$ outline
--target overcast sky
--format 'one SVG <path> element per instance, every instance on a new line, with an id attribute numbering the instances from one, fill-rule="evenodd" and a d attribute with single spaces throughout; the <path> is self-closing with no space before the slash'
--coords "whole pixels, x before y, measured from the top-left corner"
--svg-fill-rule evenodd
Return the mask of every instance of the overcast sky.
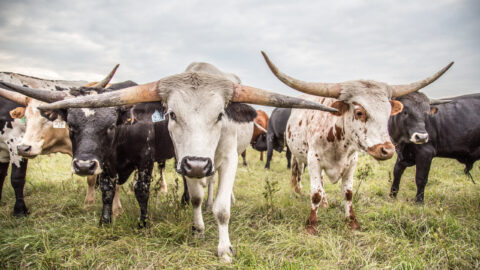
<path id="1" fill-rule="evenodd" d="M 12 1 L 0 0 L 0 71 L 11 71 L 44 78 L 91 81 L 101 79 L 117 62 L 121 65 L 113 81 L 131 80 L 144 83 L 182 72 L 191 61 L 208 61 L 223 70 L 237 74 L 245 84 L 293 95 L 299 95 L 272 76 L 259 51 L 264 49 L 276 65 L 286 73 L 303 80 L 312 81 L 337 82 L 356 79 L 370 79 L 398 84 L 412 82 L 431 75 L 452 61 L 456 64 L 439 80 L 423 90 L 431 97 L 445 97 L 480 91 L 480 0 L 466 1 L 443 0 L 427 1 L 286 1 L 282 0 L 216 1 L 101 1 L 97 0 L 65 1 L 50 0 L 44 1 Z"/>

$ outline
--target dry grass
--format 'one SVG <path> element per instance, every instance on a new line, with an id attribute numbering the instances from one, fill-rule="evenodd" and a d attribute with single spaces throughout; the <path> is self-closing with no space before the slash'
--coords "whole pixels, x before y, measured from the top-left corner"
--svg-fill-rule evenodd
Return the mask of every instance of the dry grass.
<path id="1" fill-rule="evenodd" d="M 234 262 L 230 265 L 220 264 L 216 255 L 218 236 L 216 224 L 211 213 L 204 213 L 206 230 L 204 239 L 197 239 L 191 236 L 191 207 L 181 210 L 177 201 L 184 186 L 175 189 L 176 176 L 169 161 L 167 168 L 168 195 L 152 192 L 149 206 L 150 225 L 147 229 L 137 230 L 138 206 L 129 185 L 125 184 L 120 193 L 125 212 L 110 226 L 99 228 L 98 221 L 101 208 L 101 193 L 97 191 L 96 204 L 88 210 L 83 208 L 86 181 L 70 173 L 69 156 L 59 155 L 38 158 L 30 162 L 25 191 L 27 205 L 32 213 L 26 218 L 12 218 L 11 213 L 14 202 L 13 190 L 6 180 L 3 199 L 0 205 L 0 268 L 16 268 L 123 269 L 127 268 L 150 269 L 164 268 L 175 269 L 198 269 L 227 268 L 238 269 L 471 269 L 478 269 L 480 265 L 480 184 L 474 185 L 462 172 L 464 167 L 455 161 L 436 159 L 433 164 L 423 206 L 415 205 L 413 201 L 416 189 L 414 182 L 414 168 L 407 169 L 404 175 L 398 199 L 394 200 L 388 197 L 394 160 L 379 163 L 367 156 L 360 157 L 359 168 L 372 167 L 371 173 L 362 184 L 354 204 L 362 231 L 351 232 L 343 221 L 342 200 L 339 185 L 326 184 L 330 207 L 319 211 L 319 235 L 313 236 L 305 234 L 304 225 L 309 211 L 308 174 L 303 176 L 304 190 L 302 195 L 296 196 L 290 190 L 285 158 L 276 153 L 270 171 L 265 171 L 256 151 L 249 149 L 249 167 L 239 166 L 234 189 L 237 201 L 232 208 L 230 233 L 235 252 Z M 475 179 L 480 179 L 478 164 L 472 172 Z M 357 191 L 359 181 L 354 184 Z"/>

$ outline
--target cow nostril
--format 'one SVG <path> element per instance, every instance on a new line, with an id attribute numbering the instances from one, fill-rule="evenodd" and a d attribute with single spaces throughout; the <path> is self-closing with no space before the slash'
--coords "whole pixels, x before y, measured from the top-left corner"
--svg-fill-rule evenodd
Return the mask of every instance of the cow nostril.
<path id="1" fill-rule="evenodd" d="M 420 140 L 420 136 L 417 134 L 415 134 L 414 139 L 416 140 Z"/>
<path id="2" fill-rule="evenodd" d="M 210 175 L 211 175 L 212 167 L 212 163 L 211 159 L 207 158 L 197 157 L 184 157 L 182 160 L 181 165 L 181 169 L 182 173 L 189 177 L 200 178 Z"/>
<path id="3" fill-rule="evenodd" d="M 29 145 L 20 145 L 17 147 L 17 151 L 18 150 L 21 152 L 27 153 L 28 152 L 31 150 L 31 146 Z"/>
<path id="4" fill-rule="evenodd" d="M 383 155 L 387 155 L 388 153 L 387 149 L 385 147 L 381 147 L 381 154 Z"/>

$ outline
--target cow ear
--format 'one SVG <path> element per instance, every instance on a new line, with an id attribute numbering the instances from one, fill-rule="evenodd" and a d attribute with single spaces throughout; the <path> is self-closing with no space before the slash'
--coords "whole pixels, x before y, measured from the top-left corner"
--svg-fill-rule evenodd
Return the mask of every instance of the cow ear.
<path id="1" fill-rule="evenodd" d="M 403 105 L 400 101 L 396 100 L 390 100 L 390 103 L 392 108 L 391 112 L 391 116 L 396 115 L 402 111 L 403 109 Z"/>
<path id="2" fill-rule="evenodd" d="M 18 107 L 10 111 L 10 116 L 14 119 L 19 119 L 23 118 L 25 114 L 25 109 L 27 108 L 23 107 Z"/>
<path id="3" fill-rule="evenodd" d="M 430 115 L 433 115 L 437 113 L 438 112 L 438 108 L 436 107 L 430 107 Z"/>
<path id="4" fill-rule="evenodd" d="M 249 122 L 253 121 L 256 117 L 257 113 L 255 109 L 249 105 L 242 103 L 240 103 L 230 102 L 225 109 L 225 112 L 228 118 L 233 121 L 242 123 Z"/>
<path id="5" fill-rule="evenodd" d="M 44 110 L 40 110 L 41 117 L 42 116 L 46 118 L 50 121 L 54 121 L 58 119 L 61 120 L 66 121 L 68 113 L 68 110 L 66 109 L 45 110 Z"/>
<path id="6" fill-rule="evenodd" d="M 330 106 L 338 110 L 338 112 L 329 112 L 335 115 L 340 116 L 344 114 L 344 113 L 348 111 L 349 107 L 349 105 L 343 101 L 336 101 Z"/>

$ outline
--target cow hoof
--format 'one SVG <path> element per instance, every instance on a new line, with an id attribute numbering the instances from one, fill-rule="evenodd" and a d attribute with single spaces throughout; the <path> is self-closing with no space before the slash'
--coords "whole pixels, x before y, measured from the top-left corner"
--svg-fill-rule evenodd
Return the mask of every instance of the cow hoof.
<path id="1" fill-rule="evenodd" d="M 247 163 L 243 163 L 243 166 L 246 167 L 248 166 Z"/>
<path id="2" fill-rule="evenodd" d="M 194 238 L 203 239 L 205 237 L 204 232 L 204 230 L 196 227 L 194 226 L 192 226 L 192 235 Z"/>
<path id="3" fill-rule="evenodd" d="M 423 206 L 424 205 L 424 201 L 422 200 L 417 200 L 419 199 L 415 200 L 415 204 L 419 206 Z"/>
<path id="4" fill-rule="evenodd" d="M 105 225 L 109 225 L 113 222 L 112 221 L 111 217 L 101 217 L 99 223 L 99 227 L 103 227 Z"/>
<path id="5" fill-rule="evenodd" d="M 357 221 L 355 220 L 351 220 L 353 221 L 350 221 L 349 225 L 352 230 L 354 230 L 359 231 L 360 229 L 360 227 Z"/>
<path id="6" fill-rule="evenodd" d="M 16 217 L 20 218 L 22 217 L 26 217 L 29 213 L 28 209 L 26 208 L 22 209 L 18 210 L 16 208 L 13 212 L 13 216 Z"/>
<path id="7" fill-rule="evenodd" d="M 147 223 L 144 219 L 143 221 L 141 220 L 140 220 L 137 225 L 138 225 L 138 229 L 143 229 L 147 227 Z"/>
<path id="8" fill-rule="evenodd" d="M 15 204 L 13 212 L 13 216 L 16 217 L 24 217 L 28 215 L 29 213 L 28 209 L 27 208 L 24 203 L 17 203 L 19 204 Z"/>
<path id="9" fill-rule="evenodd" d="M 389 197 L 393 199 L 396 199 L 397 197 L 397 192 L 390 192 Z"/>
<path id="10" fill-rule="evenodd" d="M 316 226 L 311 225 L 307 225 L 306 228 L 307 233 L 311 235 L 316 235 L 317 233 L 317 231 Z"/>
<path id="11" fill-rule="evenodd" d="M 123 208 L 121 207 L 116 207 L 118 208 L 114 208 L 112 211 L 113 215 L 113 217 L 117 217 L 121 215 L 123 212 Z"/>
<path id="12" fill-rule="evenodd" d="M 85 199 L 84 204 L 84 208 L 89 208 L 93 206 L 94 206 L 95 200 L 93 199 Z"/>
<path id="13" fill-rule="evenodd" d="M 227 250 L 221 251 L 219 250 L 218 254 L 220 258 L 220 261 L 224 263 L 232 263 L 232 257 L 233 251 L 231 246 L 226 249 Z"/>

